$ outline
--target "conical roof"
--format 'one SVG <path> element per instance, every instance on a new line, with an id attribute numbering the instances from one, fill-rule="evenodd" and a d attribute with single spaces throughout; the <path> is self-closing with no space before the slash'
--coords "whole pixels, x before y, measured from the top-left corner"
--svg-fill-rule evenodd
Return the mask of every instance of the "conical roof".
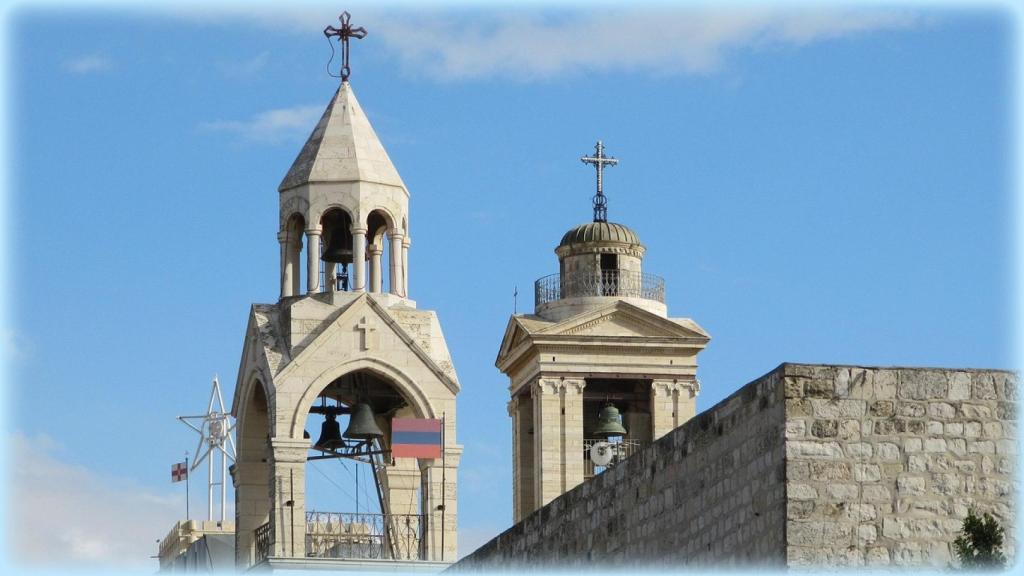
<path id="1" fill-rule="evenodd" d="M 349 82 L 343 82 L 278 188 L 282 191 L 311 182 L 341 182 L 364 181 L 405 188 L 404 184 L 358 102 Z"/>

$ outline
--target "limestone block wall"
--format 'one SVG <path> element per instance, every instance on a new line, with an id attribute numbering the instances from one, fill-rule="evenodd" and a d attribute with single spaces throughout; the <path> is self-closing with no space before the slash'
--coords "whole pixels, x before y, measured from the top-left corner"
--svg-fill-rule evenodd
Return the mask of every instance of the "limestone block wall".
<path id="1" fill-rule="evenodd" d="M 455 569 L 489 569 L 529 565 L 596 567 L 700 564 L 790 566 L 946 566 L 957 564 L 951 546 L 969 509 L 992 513 L 1006 531 L 1005 553 L 1015 560 L 1016 377 L 1006 371 L 887 368 L 784 364 L 674 430 L 642 452 L 559 497 L 455 564 Z"/>
<path id="2" fill-rule="evenodd" d="M 645 564 L 756 563 L 783 566 L 786 557 L 785 530 L 784 400 L 782 379 L 775 373 L 748 385 L 669 434 L 645 450 L 557 498 L 456 564 L 456 570 L 531 565 L 559 565 L 571 567 L 605 567 Z"/>
<path id="3" fill-rule="evenodd" d="M 853 566 L 949 566 L 955 561 L 952 545 L 970 508 L 991 513 L 1007 531 L 1006 551 L 1012 558 L 1015 546 L 1013 531 L 1013 474 L 1016 456 L 1015 425 L 1015 381 L 1013 373 L 983 370 L 887 369 L 853 367 L 785 365 L 783 372 L 786 399 L 787 561 L 790 566 L 848 565 Z"/>

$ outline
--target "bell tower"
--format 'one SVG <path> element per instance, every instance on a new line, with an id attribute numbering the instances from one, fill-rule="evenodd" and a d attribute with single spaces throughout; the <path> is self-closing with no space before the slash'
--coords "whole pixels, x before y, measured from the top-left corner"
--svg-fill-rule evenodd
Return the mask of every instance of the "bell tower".
<path id="1" fill-rule="evenodd" d="M 605 155 L 603 143 L 597 142 L 594 155 L 580 159 L 596 168 L 597 180 L 593 221 L 573 227 L 562 238 L 556 249 L 560 272 L 535 281 L 535 313 L 514 315 L 509 320 L 495 365 L 510 378 L 508 411 L 513 423 L 513 460 L 514 518 L 516 522 L 604 469 L 590 458 L 591 448 L 597 443 L 610 441 L 616 458 L 626 458 L 694 416 L 699 385 L 696 375 L 697 355 L 709 343 L 709 336 L 693 319 L 669 317 L 665 299 L 665 280 L 642 270 L 645 248 L 635 231 L 624 225 L 607 221 L 607 200 L 603 191 L 603 170 L 619 161 Z"/>
<path id="2" fill-rule="evenodd" d="M 340 85 L 278 188 L 280 296 L 278 302 L 251 306 L 231 412 L 237 420 L 238 457 L 231 471 L 235 489 L 236 563 L 242 570 L 253 566 L 319 568 L 336 568 L 352 561 L 388 561 L 412 570 L 440 568 L 456 559 L 457 473 L 462 447 L 456 441 L 456 397 L 460 387 L 436 312 L 419 309 L 409 295 L 409 193 L 349 84 L 348 39 L 366 36 L 366 30 L 352 27 L 345 12 L 339 28 L 327 27 L 325 35 L 342 41 L 343 64 Z M 376 485 L 376 510 L 314 510 L 314 495 L 306 490 L 307 466 L 312 461 L 339 458 L 368 472 Z M 412 457 L 398 454 L 397 442 L 420 442 Z M 358 482 L 358 476 L 341 474 L 331 483 Z"/>

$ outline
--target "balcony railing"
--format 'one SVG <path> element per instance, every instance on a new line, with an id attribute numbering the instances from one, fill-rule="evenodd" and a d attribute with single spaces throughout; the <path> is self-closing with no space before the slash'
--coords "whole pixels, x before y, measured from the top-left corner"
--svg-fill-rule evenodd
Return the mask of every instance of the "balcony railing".
<path id="1" fill-rule="evenodd" d="M 535 283 L 535 305 L 540 305 L 561 299 L 594 296 L 611 296 L 641 298 L 665 303 L 665 283 L 663 278 L 655 275 L 632 271 L 620 270 L 604 270 L 599 272 L 578 271 L 565 274 L 554 274 L 540 278 Z"/>
<path id="2" fill-rule="evenodd" d="M 606 466 L 596 466 L 590 456 L 590 450 L 593 445 L 600 442 L 607 442 L 607 440 L 593 439 L 584 439 L 584 478 L 588 479 L 602 472 L 606 469 L 642 450 L 648 446 L 650 442 L 644 442 L 636 440 L 623 440 L 615 442 L 611 442 L 614 452 L 613 460 Z"/>
<path id="3" fill-rule="evenodd" d="M 422 547 L 424 522 L 422 515 L 376 514 L 319 512 L 311 511 L 306 513 L 306 556 L 321 558 L 394 559 L 417 560 L 425 558 Z"/>
<path id="4" fill-rule="evenodd" d="M 254 565 L 259 564 L 268 558 L 270 554 L 270 548 L 273 537 L 273 527 L 270 521 L 256 528 L 255 533 L 255 554 Z"/>

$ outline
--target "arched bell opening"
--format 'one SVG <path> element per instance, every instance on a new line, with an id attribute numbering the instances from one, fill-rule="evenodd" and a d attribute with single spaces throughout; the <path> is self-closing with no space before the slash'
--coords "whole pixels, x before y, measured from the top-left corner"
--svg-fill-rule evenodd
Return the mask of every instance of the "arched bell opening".
<path id="1" fill-rule="evenodd" d="M 268 461 L 269 453 L 270 424 L 268 404 L 262 381 L 254 379 L 239 411 L 237 429 L 238 452 L 232 475 L 235 491 L 236 547 L 236 564 L 240 567 L 251 566 L 268 556 L 270 544 L 271 500 L 268 489 L 271 473 L 271 466 Z"/>
<path id="2" fill-rule="evenodd" d="M 304 242 L 303 237 L 305 230 L 305 218 L 300 214 L 296 213 L 289 217 L 282 232 L 283 236 L 281 241 L 282 253 L 282 297 L 301 295 L 305 277 L 302 268 Z"/>
<path id="3" fill-rule="evenodd" d="M 390 380 L 380 374 L 365 369 L 348 373 L 334 380 L 319 393 L 307 410 L 304 435 L 309 441 L 306 469 L 306 555 L 316 557 L 389 559 L 422 559 L 422 531 L 425 525 L 422 519 L 419 470 L 416 459 L 393 458 L 391 452 L 392 418 L 418 418 L 415 407 Z"/>
<path id="4" fill-rule="evenodd" d="M 382 293 L 390 290 L 391 283 L 389 276 L 386 272 L 391 268 L 391 253 L 389 245 L 386 245 L 387 236 L 386 232 L 389 230 L 388 220 L 383 212 L 379 210 L 373 210 L 367 218 L 367 237 L 368 241 L 367 256 L 370 268 L 369 277 L 370 281 L 369 292 Z"/>
<path id="5" fill-rule="evenodd" d="M 325 291 L 347 291 L 353 289 L 354 273 L 353 265 L 355 252 L 353 243 L 352 218 L 347 212 L 339 208 L 332 208 L 324 213 L 320 221 L 322 233 L 321 239 L 320 270 L 323 276 L 322 285 Z"/>
<path id="6" fill-rule="evenodd" d="M 598 442 L 608 442 L 614 446 L 614 459 L 609 464 L 622 460 L 649 445 L 652 441 L 651 408 L 650 392 L 652 380 L 625 378 L 588 378 L 583 393 L 583 403 L 584 477 L 588 478 L 604 470 L 605 466 L 596 463 L 589 451 Z"/>

